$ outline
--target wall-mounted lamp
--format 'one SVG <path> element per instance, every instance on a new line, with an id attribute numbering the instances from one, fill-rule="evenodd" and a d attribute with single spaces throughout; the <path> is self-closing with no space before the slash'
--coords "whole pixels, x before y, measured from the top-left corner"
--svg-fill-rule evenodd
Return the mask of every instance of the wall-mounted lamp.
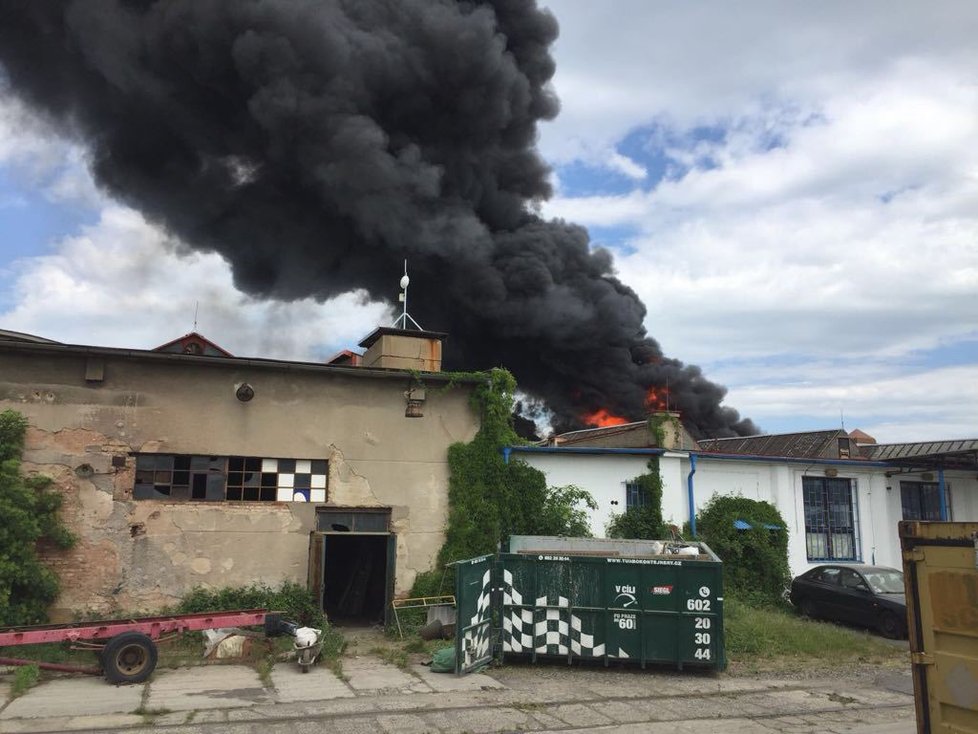
<path id="1" fill-rule="evenodd" d="M 426 398 L 426 392 L 424 388 L 418 387 L 414 387 L 407 390 L 404 394 L 407 402 L 405 413 L 405 417 L 412 418 L 424 417 L 423 409 Z"/>
<path id="2" fill-rule="evenodd" d="M 838 470 L 834 467 L 829 467 L 825 469 L 825 476 L 832 478 L 838 476 Z"/>
<path id="3" fill-rule="evenodd" d="M 235 395 L 238 400 L 242 402 L 247 402 L 253 399 L 255 392 L 252 386 L 247 383 L 242 383 L 236 388 Z"/>
<path id="4" fill-rule="evenodd" d="M 930 482 L 934 480 L 934 476 L 933 473 L 928 472 L 924 472 L 926 473 L 921 474 L 921 478 L 923 481 Z"/>
<path id="5" fill-rule="evenodd" d="M 892 491 L 892 486 L 888 484 L 886 487 L 886 491 L 888 492 Z"/>

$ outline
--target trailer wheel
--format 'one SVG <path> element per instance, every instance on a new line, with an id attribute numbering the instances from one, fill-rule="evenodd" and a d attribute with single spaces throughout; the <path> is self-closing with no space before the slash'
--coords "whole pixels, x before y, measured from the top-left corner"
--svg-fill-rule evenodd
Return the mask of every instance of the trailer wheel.
<path id="1" fill-rule="evenodd" d="M 109 682 L 119 684 L 131 684 L 145 681 L 155 669 L 158 658 L 158 652 L 155 643 L 147 635 L 137 632 L 124 632 L 110 639 L 101 653 L 104 675 Z"/>

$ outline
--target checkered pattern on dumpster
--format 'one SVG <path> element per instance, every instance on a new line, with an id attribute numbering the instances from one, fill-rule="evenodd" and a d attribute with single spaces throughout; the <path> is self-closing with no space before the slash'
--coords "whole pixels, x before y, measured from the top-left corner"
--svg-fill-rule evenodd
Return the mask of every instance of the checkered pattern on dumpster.
<path id="1" fill-rule="evenodd" d="M 531 605 L 526 603 L 521 592 L 513 586 L 513 576 L 510 571 L 503 569 L 503 600 L 502 641 L 503 651 L 516 653 L 533 652 L 549 655 L 566 655 L 570 653 L 582 657 L 602 657 L 606 655 L 605 643 L 596 643 L 594 631 L 585 632 L 585 621 L 569 609 L 569 600 L 563 596 L 559 596 L 551 602 L 547 596 L 537 597 Z M 616 652 L 608 652 L 608 658 L 629 658 L 628 654 L 620 648 Z"/>
<path id="2" fill-rule="evenodd" d="M 491 634 L 491 570 L 487 568 L 482 578 L 482 588 L 476 603 L 476 611 L 469 621 L 469 625 L 477 627 L 465 631 L 462 639 L 463 667 L 468 668 L 477 664 L 490 656 Z"/>

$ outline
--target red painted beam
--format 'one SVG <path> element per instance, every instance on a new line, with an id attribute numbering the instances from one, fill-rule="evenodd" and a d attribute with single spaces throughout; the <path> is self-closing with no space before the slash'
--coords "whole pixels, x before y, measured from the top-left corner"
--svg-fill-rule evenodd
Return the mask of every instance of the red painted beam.
<path id="1" fill-rule="evenodd" d="M 263 625 L 269 610 L 259 609 L 254 610 L 242 610 L 137 618 L 125 620 L 109 620 L 77 623 L 69 625 L 51 625 L 15 628 L 0 630 L 0 647 L 19 645 L 84 640 L 107 640 L 124 632 L 140 632 L 155 640 L 162 634 L 228 627 Z"/>

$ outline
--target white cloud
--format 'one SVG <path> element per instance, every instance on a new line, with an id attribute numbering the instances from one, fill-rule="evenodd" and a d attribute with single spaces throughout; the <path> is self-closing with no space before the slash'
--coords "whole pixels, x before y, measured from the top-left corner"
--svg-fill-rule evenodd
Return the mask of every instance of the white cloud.
<path id="1" fill-rule="evenodd" d="M 8 95 L 4 95 L 0 85 L 0 164 L 7 166 L 17 166 L 34 177 L 43 176 L 60 166 L 66 153 L 71 147 L 70 143 L 62 140 L 49 125 L 37 116 L 26 109 L 23 104 Z"/>
<path id="2" fill-rule="evenodd" d="M 612 147 L 630 130 L 653 119 L 668 120 L 680 128 L 742 115 L 772 102 L 819 98 L 867 78 L 885 76 L 889 67 L 903 59 L 940 59 L 964 69 L 975 67 L 978 54 L 972 30 L 978 22 L 978 6 L 968 0 L 936 0 L 930 3 L 902 3 L 897 7 L 884 0 L 862 2 L 778 3 L 755 0 L 740 3 L 627 0 L 616 0 L 613 7 L 587 0 L 544 0 L 560 22 L 561 32 L 555 48 L 557 71 L 554 84 L 563 104 L 560 117 L 543 127 L 541 145 L 547 158 L 559 163 L 578 158 L 580 147 Z"/>
<path id="3" fill-rule="evenodd" d="M 819 426 L 838 426 L 841 415 L 845 415 L 848 429 L 859 427 L 882 442 L 893 442 L 973 438 L 976 434 L 974 406 L 978 403 L 978 366 L 960 366 L 896 374 L 885 377 L 865 373 L 858 369 L 847 370 L 845 381 L 829 374 L 802 384 L 748 384 L 732 390 L 730 398 L 739 404 L 748 404 L 773 419 L 802 415 L 821 422 Z"/>
<path id="4" fill-rule="evenodd" d="M 622 2 L 614 13 L 584 0 L 553 0 L 550 4 L 562 26 L 555 85 L 564 103 L 561 118 L 543 128 L 541 147 L 555 163 L 596 162 L 592 152 L 647 135 L 646 148 L 668 162 L 666 177 L 655 185 L 612 195 L 561 196 L 543 206 L 543 213 L 623 233 L 626 254 L 617 257 L 619 273 L 649 307 L 646 325 L 668 354 L 705 365 L 707 376 L 731 386 L 727 402 L 763 424 L 798 417 L 836 426 L 840 407 L 891 441 L 978 434 L 977 366 L 919 369 L 914 355 L 978 338 L 978 89 L 972 80 L 978 52 L 965 28 L 978 21 L 978 5 L 960 2 L 900 6 L 900 12 L 879 3 L 729 4 Z"/>
<path id="5" fill-rule="evenodd" d="M 5 328 L 36 334 L 64 342 L 150 349 L 192 330 L 195 308 L 198 312 L 198 331 L 236 355 L 316 360 L 353 345 L 376 326 L 393 320 L 388 307 L 368 300 L 361 292 L 347 293 L 321 304 L 309 299 L 286 303 L 261 302 L 235 291 L 227 263 L 218 254 L 178 253 L 173 242 L 131 209 L 108 204 L 95 225 L 84 227 L 82 232 L 57 243 L 55 254 L 21 259 L 16 264 L 16 306 L 0 316 Z"/>
<path id="6" fill-rule="evenodd" d="M 610 152 L 608 159 L 608 166 L 613 169 L 636 181 L 645 179 L 648 174 L 646 168 L 642 166 L 634 160 L 617 152 Z"/>
<path id="7" fill-rule="evenodd" d="M 978 90 L 957 84 L 930 68 L 916 68 L 916 77 L 907 69 L 901 85 L 846 90 L 846 94 L 825 101 L 818 123 L 782 129 L 783 144 L 770 150 L 743 143 L 744 130 L 759 130 L 763 125 L 746 125 L 712 150 L 715 167 L 694 169 L 647 192 L 638 189 L 622 195 L 556 199 L 544 206 L 544 213 L 604 227 L 624 225 L 640 231 L 627 242 L 635 250 L 618 261 L 623 278 L 638 291 L 650 310 L 648 326 L 669 350 L 694 361 L 714 359 L 716 354 L 811 353 L 899 354 L 975 334 L 978 324 L 978 211 L 966 203 L 978 201 L 978 117 Z"/>

